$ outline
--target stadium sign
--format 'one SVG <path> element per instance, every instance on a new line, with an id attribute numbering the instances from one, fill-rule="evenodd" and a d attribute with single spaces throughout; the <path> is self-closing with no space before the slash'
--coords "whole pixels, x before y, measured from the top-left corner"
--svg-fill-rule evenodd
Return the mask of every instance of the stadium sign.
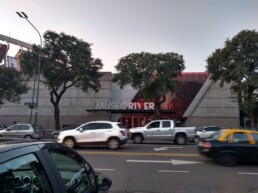
<path id="1" fill-rule="evenodd" d="M 127 102 L 115 101 L 109 102 L 109 101 L 107 102 L 96 102 L 94 106 L 94 109 L 101 109 L 112 110 L 117 109 L 115 110 L 122 109 L 139 110 L 153 110 L 155 109 L 155 105 L 154 102 Z"/>

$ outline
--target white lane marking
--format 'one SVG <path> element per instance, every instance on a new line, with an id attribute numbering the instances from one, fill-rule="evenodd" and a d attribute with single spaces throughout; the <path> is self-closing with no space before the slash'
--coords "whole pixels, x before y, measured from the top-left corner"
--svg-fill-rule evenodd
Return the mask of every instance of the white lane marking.
<path id="1" fill-rule="evenodd" d="M 180 146 L 176 146 L 174 147 L 162 147 L 154 148 L 154 151 L 164 151 L 169 149 L 170 148 L 176 149 L 180 149 L 184 148 Z"/>
<path id="2" fill-rule="evenodd" d="M 155 160 L 125 160 L 128 162 L 145 163 L 171 163 L 171 161 L 167 161 Z"/>
<path id="3" fill-rule="evenodd" d="M 180 160 L 172 160 L 168 161 L 156 160 L 125 160 L 128 162 L 143 163 L 171 163 L 173 165 L 179 165 L 192 164 L 203 163 L 201 162 L 190 161 Z"/>
<path id="4" fill-rule="evenodd" d="M 201 162 L 191 161 L 177 160 L 171 160 L 173 166 L 174 165 L 181 165 L 190 164 L 194 164 L 203 163 Z"/>
<path id="5" fill-rule="evenodd" d="M 169 173 L 189 173 L 189 171 L 182 171 L 168 170 L 158 170 L 158 172 Z"/>
<path id="6" fill-rule="evenodd" d="M 94 170 L 103 171 L 115 171 L 115 169 L 106 169 L 98 168 L 94 168 Z"/>
<path id="7" fill-rule="evenodd" d="M 258 173 L 254 173 L 242 172 L 238 172 L 238 174 L 243 175 L 258 175 Z"/>

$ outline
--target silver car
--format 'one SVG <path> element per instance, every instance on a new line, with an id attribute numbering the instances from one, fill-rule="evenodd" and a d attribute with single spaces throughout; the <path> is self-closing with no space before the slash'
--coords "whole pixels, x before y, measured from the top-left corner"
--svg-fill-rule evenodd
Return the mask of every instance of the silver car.
<path id="1" fill-rule="evenodd" d="M 216 132 L 222 129 L 221 127 L 217 126 L 205 126 L 200 128 L 199 128 L 196 133 L 200 140 L 201 139 L 205 139 L 209 138 Z"/>
<path id="2" fill-rule="evenodd" d="M 19 138 L 36 139 L 40 139 L 44 137 L 45 133 L 44 129 L 42 126 L 31 124 L 17 123 L 19 124 L 16 124 L 12 125 L 5 129 L 1 130 L 0 131 L 0 137 L 6 137 Z"/>

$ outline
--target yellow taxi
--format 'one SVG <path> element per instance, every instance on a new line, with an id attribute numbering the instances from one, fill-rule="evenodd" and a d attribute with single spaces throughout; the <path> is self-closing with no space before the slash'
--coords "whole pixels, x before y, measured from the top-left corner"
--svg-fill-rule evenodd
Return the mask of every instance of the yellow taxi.
<path id="1" fill-rule="evenodd" d="M 218 161 L 225 166 L 233 166 L 240 162 L 258 162 L 258 133 L 257 131 L 242 129 L 222 129 L 214 134 L 210 139 L 201 140 L 198 144 L 198 152 L 203 156 L 214 159 Z"/>

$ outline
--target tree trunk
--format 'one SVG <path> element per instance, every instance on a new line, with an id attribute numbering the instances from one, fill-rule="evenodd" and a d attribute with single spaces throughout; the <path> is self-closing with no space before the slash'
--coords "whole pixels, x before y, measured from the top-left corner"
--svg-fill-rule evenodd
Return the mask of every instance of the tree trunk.
<path id="1" fill-rule="evenodd" d="M 50 96 L 51 96 L 50 100 L 54 107 L 54 112 L 55 126 L 55 130 L 60 130 L 60 114 L 59 103 L 62 95 L 61 94 L 59 95 L 56 93 L 52 91 L 51 93 L 50 91 Z M 64 93 L 63 91 L 62 93 Z"/>
<path id="2" fill-rule="evenodd" d="M 155 119 L 160 119 L 160 112 L 161 102 L 160 104 L 159 102 L 155 104 Z"/>
<path id="3" fill-rule="evenodd" d="M 161 104 L 166 101 L 164 100 L 166 99 L 165 96 L 161 96 L 163 97 L 156 97 L 155 102 L 155 119 L 160 119 L 161 111 L 160 113 L 161 109 Z"/>
<path id="4" fill-rule="evenodd" d="M 60 110 L 58 104 L 54 104 L 54 112 L 55 124 L 55 128 L 56 130 L 60 130 Z"/>

